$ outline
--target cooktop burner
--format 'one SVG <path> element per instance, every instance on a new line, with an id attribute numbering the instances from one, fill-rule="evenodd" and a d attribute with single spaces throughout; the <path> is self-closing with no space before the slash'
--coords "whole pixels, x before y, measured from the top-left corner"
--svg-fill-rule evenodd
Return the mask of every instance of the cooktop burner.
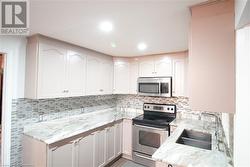
<path id="1" fill-rule="evenodd" d="M 136 118 L 133 119 L 133 123 L 136 124 L 144 125 L 149 126 L 163 128 L 167 128 L 172 121 L 176 118 L 176 106 L 174 105 L 164 104 L 155 104 L 145 103 L 144 106 L 144 114 L 136 117 Z"/>

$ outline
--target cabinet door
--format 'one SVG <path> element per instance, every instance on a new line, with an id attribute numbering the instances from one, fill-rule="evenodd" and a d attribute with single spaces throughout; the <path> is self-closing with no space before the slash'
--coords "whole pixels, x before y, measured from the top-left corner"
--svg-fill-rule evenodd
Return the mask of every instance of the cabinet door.
<path id="1" fill-rule="evenodd" d="M 94 167 L 94 135 L 90 135 L 86 137 L 85 137 L 79 141 L 78 146 L 78 167 Z"/>
<path id="2" fill-rule="evenodd" d="M 112 94 L 113 90 L 113 63 L 112 61 L 102 60 L 101 61 L 100 67 L 101 69 L 99 72 L 100 77 L 101 81 L 100 82 L 100 86 L 99 88 L 100 94 Z"/>
<path id="3" fill-rule="evenodd" d="M 103 131 L 100 131 L 96 133 L 95 134 L 95 148 L 94 165 L 96 167 L 103 167 L 105 165 L 106 161 L 106 141 L 105 132 L 106 134 L 105 130 L 101 130 Z"/>
<path id="4" fill-rule="evenodd" d="M 101 79 L 100 76 L 101 78 L 100 70 L 101 70 L 100 66 L 101 64 L 100 59 L 97 58 L 92 56 L 88 56 L 87 58 L 87 62 L 86 67 L 87 65 L 86 74 L 87 72 L 86 79 L 86 95 L 96 95 L 100 94 L 100 88 L 101 82 L 100 84 Z"/>
<path id="5" fill-rule="evenodd" d="M 135 62 L 131 62 L 130 65 L 130 72 L 129 70 L 130 76 L 130 82 L 129 84 L 130 88 L 129 93 L 132 94 L 137 94 L 137 82 L 139 70 L 139 65 L 137 61 Z"/>
<path id="6" fill-rule="evenodd" d="M 129 62 L 122 61 L 118 61 L 114 63 L 114 93 L 117 94 L 128 94 L 129 92 L 129 83 L 130 79 Z"/>
<path id="7" fill-rule="evenodd" d="M 57 147 L 53 149 L 49 150 L 49 166 L 52 167 L 73 167 L 73 162 L 75 158 L 73 156 L 73 144 L 67 143 L 69 144 L 62 145 L 64 146 Z"/>
<path id="8" fill-rule="evenodd" d="M 172 63 L 171 58 L 167 57 L 163 57 L 161 58 L 156 60 L 155 63 L 155 75 L 158 76 L 172 76 Z"/>
<path id="9" fill-rule="evenodd" d="M 86 68 L 86 57 L 78 53 L 72 51 L 68 51 L 67 60 L 68 58 L 67 65 L 67 84 L 68 89 L 67 92 L 68 96 L 84 96 L 85 94 L 85 86 Z"/>
<path id="10" fill-rule="evenodd" d="M 106 131 L 106 158 L 107 162 L 109 162 L 113 159 L 115 158 L 115 130 L 114 126 L 107 128 Z"/>
<path id="11" fill-rule="evenodd" d="M 66 63 L 66 50 L 63 49 L 55 46 L 52 46 L 44 44 L 40 44 L 39 62 L 38 73 L 38 87 L 37 94 L 38 98 L 49 98 L 64 97 L 66 92 L 65 93 L 66 87 L 65 83 Z"/>
<path id="12" fill-rule="evenodd" d="M 139 76 L 142 77 L 151 77 L 155 75 L 155 69 L 154 64 L 155 66 L 154 61 L 155 60 L 151 59 L 149 60 L 144 60 L 139 63 Z"/>
<path id="13" fill-rule="evenodd" d="M 176 96 L 185 96 L 186 94 L 186 74 L 185 76 L 186 72 L 186 66 L 185 59 L 176 59 L 178 60 L 173 60 L 173 95 Z"/>
<path id="14" fill-rule="evenodd" d="M 132 156 L 132 121 L 127 119 L 124 119 L 123 124 L 123 153 L 127 155 L 131 158 Z"/>
<path id="15" fill-rule="evenodd" d="M 122 152 L 122 123 L 118 123 L 120 124 L 116 124 L 115 127 L 115 156 L 117 156 L 121 154 Z"/>

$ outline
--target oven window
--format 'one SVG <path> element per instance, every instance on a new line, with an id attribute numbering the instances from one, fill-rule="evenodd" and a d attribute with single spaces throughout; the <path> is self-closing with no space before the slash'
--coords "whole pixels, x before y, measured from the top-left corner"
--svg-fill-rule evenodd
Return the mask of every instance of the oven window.
<path id="1" fill-rule="evenodd" d="M 155 148 L 159 148 L 161 143 L 160 138 L 160 134 L 146 131 L 141 131 L 140 129 L 139 134 L 139 144 L 146 146 L 152 147 Z"/>
<path id="2" fill-rule="evenodd" d="M 142 93 L 148 93 L 159 94 L 159 84 L 157 83 L 139 83 L 139 92 Z"/>

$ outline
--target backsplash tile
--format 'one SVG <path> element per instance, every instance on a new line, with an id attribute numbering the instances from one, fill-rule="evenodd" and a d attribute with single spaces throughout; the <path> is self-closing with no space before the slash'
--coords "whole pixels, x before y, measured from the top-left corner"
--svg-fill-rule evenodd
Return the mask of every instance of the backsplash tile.
<path id="1" fill-rule="evenodd" d="M 116 108 L 116 95 L 105 95 L 103 96 L 92 96 L 76 97 L 66 98 L 44 99 L 37 100 L 27 99 L 14 99 L 12 102 L 11 127 L 11 166 L 18 167 L 22 166 L 21 159 L 21 154 L 22 148 L 21 141 L 23 129 L 24 125 L 35 123 L 41 121 L 45 121 L 50 120 L 77 115 L 82 113 L 94 111 L 109 108 Z"/>
<path id="2" fill-rule="evenodd" d="M 26 99 L 17 99 L 13 100 L 12 105 L 12 116 L 11 143 L 11 166 L 21 166 L 21 153 L 22 149 L 21 140 L 23 128 L 24 125 L 35 123 L 40 121 L 44 121 L 67 117 L 84 113 L 89 112 L 100 110 L 108 108 L 115 108 L 124 111 L 134 111 L 142 114 L 143 103 L 151 103 L 172 104 L 176 104 L 177 108 L 177 118 L 182 119 L 200 119 L 210 121 L 216 121 L 215 118 L 221 118 L 221 113 L 213 113 L 201 111 L 193 111 L 189 108 L 188 97 L 175 97 L 171 98 L 153 97 L 133 95 L 103 95 L 101 96 L 93 96 L 75 97 L 65 98 L 43 99 L 38 100 Z"/>

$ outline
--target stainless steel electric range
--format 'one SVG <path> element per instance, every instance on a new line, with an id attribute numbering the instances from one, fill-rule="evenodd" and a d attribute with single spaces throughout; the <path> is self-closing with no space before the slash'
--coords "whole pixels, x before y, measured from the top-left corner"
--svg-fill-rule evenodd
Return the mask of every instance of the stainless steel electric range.
<path id="1" fill-rule="evenodd" d="M 133 119 L 133 160 L 138 163 L 142 164 L 146 166 L 153 167 L 155 166 L 155 162 L 151 158 L 154 152 L 157 150 L 170 134 L 170 125 L 169 125 L 176 117 L 176 105 L 168 104 L 160 104 L 144 103 L 143 108 L 144 114 L 137 117 Z"/>

